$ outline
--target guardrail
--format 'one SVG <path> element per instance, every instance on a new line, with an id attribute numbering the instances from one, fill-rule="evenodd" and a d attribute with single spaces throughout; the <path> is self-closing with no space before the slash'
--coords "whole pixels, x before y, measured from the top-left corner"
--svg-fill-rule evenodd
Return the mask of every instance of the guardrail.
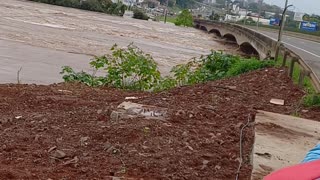
<path id="1" fill-rule="evenodd" d="M 299 64 L 301 68 L 299 76 L 298 85 L 303 88 L 304 83 L 304 79 L 305 77 L 309 77 L 316 92 L 318 95 L 320 92 L 320 80 L 309 65 L 304 61 L 304 59 L 294 52 L 282 44 L 281 47 L 280 52 L 283 56 L 283 60 L 282 65 L 283 67 L 286 66 L 287 60 L 291 58 L 291 61 L 289 67 L 288 75 L 289 73 L 290 78 L 293 78 L 293 73 L 295 64 L 297 63 Z M 274 51 L 276 50 L 274 46 L 278 43 L 275 40 L 258 32 L 240 25 L 228 23 L 204 20 L 200 19 L 197 19 L 193 22 L 198 23 L 212 23 L 216 25 L 229 26 L 225 28 L 231 27 L 230 28 L 238 29 L 239 32 L 243 32 L 246 36 L 250 36 L 257 41 L 260 41 L 259 38 L 264 40 L 264 42 L 258 42 L 262 44 L 264 44 Z"/>
<path id="2" fill-rule="evenodd" d="M 298 63 L 302 69 L 300 70 L 299 79 L 298 83 L 300 87 L 303 87 L 304 79 L 307 75 L 311 80 L 312 84 L 316 92 L 316 93 L 320 93 L 320 80 L 309 65 L 305 62 L 303 58 L 302 58 L 296 53 L 284 46 L 283 47 L 282 45 L 281 50 L 283 56 L 283 60 L 282 64 L 283 68 L 286 64 L 288 58 L 291 58 L 291 62 L 289 66 L 289 75 L 292 79 L 293 75 L 293 70 L 296 62 L 297 63 Z"/>

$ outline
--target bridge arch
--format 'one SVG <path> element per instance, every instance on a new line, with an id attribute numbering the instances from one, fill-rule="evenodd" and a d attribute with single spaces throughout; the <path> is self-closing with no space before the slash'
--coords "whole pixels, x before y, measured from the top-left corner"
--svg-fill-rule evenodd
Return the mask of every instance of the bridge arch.
<path id="1" fill-rule="evenodd" d="M 199 29 L 204 31 L 208 31 L 207 27 L 203 26 L 200 26 Z"/>
<path id="2" fill-rule="evenodd" d="M 233 34 L 228 33 L 224 35 L 223 34 L 223 38 L 227 40 L 227 41 L 236 42 L 237 43 L 238 42 L 237 39 Z"/>
<path id="3" fill-rule="evenodd" d="M 211 33 L 213 33 L 217 35 L 218 37 L 222 37 L 221 32 L 217 29 L 212 29 L 208 32 Z"/>
<path id="4" fill-rule="evenodd" d="M 254 47 L 248 42 L 245 42 L 240 45 L 240 50 L 246 54 L 247 54 L 251 57 L 257 57 L 255 58 L 260 59 L 260 55 L 257 49 Z"/>

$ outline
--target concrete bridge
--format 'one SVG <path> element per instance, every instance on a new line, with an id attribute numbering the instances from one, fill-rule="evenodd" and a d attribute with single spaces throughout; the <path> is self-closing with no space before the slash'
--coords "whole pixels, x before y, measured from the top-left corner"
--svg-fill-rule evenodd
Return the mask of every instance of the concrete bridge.
<path id="1" fill-rule="evenodd" d="M 270 38 L 262 34 L 250 29 L 243 27 L 239 25 L 219 22 L 203 20 L 195 20 L 195 27 L 216 34 L 220 37 L 222 37 L 228 40 L 236 42 L 240 47 L 241 50 L 248 54 L 251 54 L 255 56 L 259 57 L 259 59 L 263 59 L 267 58 L 274 57 L 276 49 L 277 42 Z"/>

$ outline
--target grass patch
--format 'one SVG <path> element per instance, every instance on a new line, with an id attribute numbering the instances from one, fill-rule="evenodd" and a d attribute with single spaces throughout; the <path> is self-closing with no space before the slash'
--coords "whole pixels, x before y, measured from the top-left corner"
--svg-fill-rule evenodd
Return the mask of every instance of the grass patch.
<path id="1" fill-rule="evenodd" d="M 174 16 L 167 16 L 167 22 L 173 23 L 173 25 L 176 21 L 176 17 Z M 164 16 L 160 16 L 159 19 L 159 21 L 163 21 L 164 22 L 165 17 Z"/>

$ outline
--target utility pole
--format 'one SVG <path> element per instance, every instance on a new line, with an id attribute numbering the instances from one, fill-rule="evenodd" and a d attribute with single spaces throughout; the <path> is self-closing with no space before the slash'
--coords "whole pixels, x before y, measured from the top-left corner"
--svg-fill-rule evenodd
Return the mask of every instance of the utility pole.
<path id="1" fill-rule="evenodd" d="M 284 12 L 283 10 L 281 21 L 280 28 L 278 36 L 278 42 L 281 42 L 282 38 L 283 31 L 286 19 L 286 13 L 288 6 L 288 0 L 286 0 L 285 5 Z"/>
<path id="2" fill-rule="evenodd" d="M 166 4 L 165 13 L 165 17 L 164 22 L 165 24 L 167 20 L 168 8 L 168 1 L 170 0 L 166 0 Z"/>
<path id="3" fill-rule="evenodd" d="M 261 14 L 261 10 L 263 2 L 263 0 L 259 0 L 259 10 L 258 15 L 257 26 L 257 30 L 259 27 L 260 18 Z"/>
<path id="4" fill-rule="evenodd" d="M 247 2 L 247 0 L 244 1 L 245 4 L 244 5 L 246 8 L 246 12 L 244 20 L 244 25 L 246 25 L 247 17 L 248 12 L 249 2 Z"/>
<path id="5" fill-rule="evenodd" d="M 275 60 L 276 61 L 278 60 L 278 56 L 279 56 L 280 49 L 282 38 L 284 28 L 286 19 L 286 12 L 289 7 L 294 6 L 292 5 L 288 5 L 288 0 L 286 0 L 285 5 L 285 7 L 282 14 L 280 26 L 279 30 L 278 39 L 276 47 Z"/>

